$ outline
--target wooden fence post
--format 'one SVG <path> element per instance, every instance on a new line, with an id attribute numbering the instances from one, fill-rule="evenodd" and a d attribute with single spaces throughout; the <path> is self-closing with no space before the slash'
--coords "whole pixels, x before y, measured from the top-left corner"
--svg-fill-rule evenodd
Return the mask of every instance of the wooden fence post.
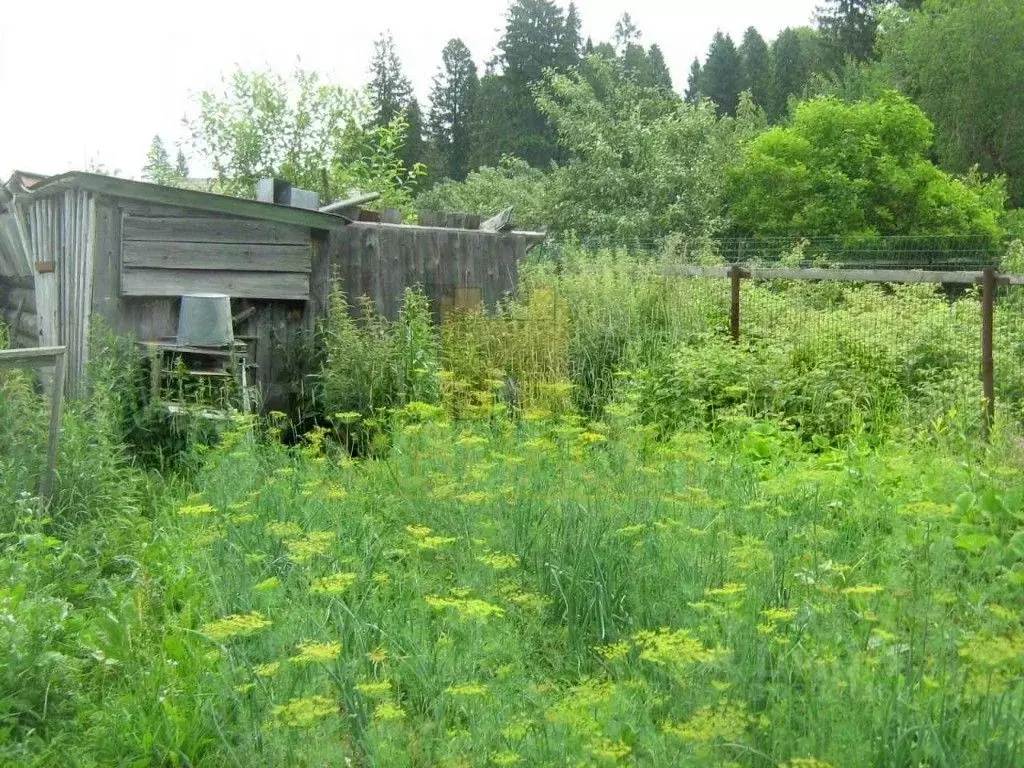
<path id="1" fill-rule="evenodd" d="M 731 335 L 733 343 L 738 343 L 740 335 L 740 281 L 743 271 L 739 266 L 734 264 L 730 268 L 729 273 L 731 281 L 731 293 L 730 326 Z"/>
<path id="2" fill-rule="evenodd" d="M 982 435 L 986 442 L 989 438 L 994 419 L 995 407 L 994 375 L 993 340 L 993 329 L 996 277 L 995 268 L 988 267 L 983 270 L 982 279 L 982 296 L 981 305 L 982 319 L 981 342 L 982 364 L 981 369 L 984 401 L 983 408 Z"/>

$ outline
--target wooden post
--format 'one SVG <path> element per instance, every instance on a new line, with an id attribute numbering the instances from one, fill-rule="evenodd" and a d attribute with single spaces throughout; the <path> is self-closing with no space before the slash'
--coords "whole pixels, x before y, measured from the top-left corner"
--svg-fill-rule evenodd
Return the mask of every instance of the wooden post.
<path id="1" fill-rule="evenodd" d="M 55 472 L 58 453 L 61 424 L 63 399 L 65 382 L 66 354 L 65 348 L 61 348 L 54 361 L 54 380 L 51 395 L 51 405 L 47 460 L 45 470 L 40 482 L 39 494 L 44 500 L 49 500 L 53 494 Z"/>
<path id="2" fill-rule="evenodd" d="M 995 404 L 994 378 L 993 335 L 993 325 L 996 279 L 995 269 L 990 267 L 983 270 L 982 279 L 982 298 L 981 302 L 982 320 L 981 348 L 982 356 L 982 378 L 984 405 L 982 428 L 983 439 L 988 440 L 994 420 Z"/>
<path id="3" fill-rule="evenodd" d="M 729 272 L 731 284 L 730 330 L 733 343 L 738 343 L 740 335 L 740 280 L 742 276 L 742 270 L 739 266 L 734 264 L 730 267 Z"/>

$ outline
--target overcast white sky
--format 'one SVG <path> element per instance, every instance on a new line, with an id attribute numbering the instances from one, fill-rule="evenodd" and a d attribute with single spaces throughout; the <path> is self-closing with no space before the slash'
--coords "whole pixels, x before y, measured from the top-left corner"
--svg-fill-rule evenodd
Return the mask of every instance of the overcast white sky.
<path id="1" fill-rule="evenodd" d="M 49 173 L 84 168 L 90 159 L 137 178 L 152 136 L 159 132 L 171 148 L 181 137 L 181 117 L 191 110 L 190 95 L 218 84 L 220 75 L 236 66 L 290 70 L 299 56 L 305 68 L 316 69 L 347 88 L 365 84 L 373 42 L 384 29 L 391 29 L 405 68 L 424 104 L 445 41 L 461 36 L 480 65 L 493 56 L 509 0 L 392 0 L 386 3 L 369 0 L 182 0 L 159 4 L 142 0 L 51 0 L 43 2 L 0 1 L 0 176 L 5 179 L 13 168 Z M 768 40 L 784 27 L 808 24 L 817 0 L 578 0 L 585 33 L 597 41 L 610 39 L 616 19 L 626 10 L 642 32 L 644 44 L 660 43 L 679 91 L 684 87 L 689 64 L 696 55 L 702 56 L 716 28 L 731 34 L 738 42 L 746 26 L 755 25 Z"/>

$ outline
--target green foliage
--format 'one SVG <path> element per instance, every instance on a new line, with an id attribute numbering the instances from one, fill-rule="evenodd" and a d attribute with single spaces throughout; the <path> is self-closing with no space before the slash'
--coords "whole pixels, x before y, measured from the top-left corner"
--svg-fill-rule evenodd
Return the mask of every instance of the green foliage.
<path id="1" fill-rule="evenodd" d="M 439 349 L 426 298 L 416 289 L 406 289 L 400 320 L 393 322 L 377 313 L 372 301 L 365 297 L 358 302 L 358 319 L 343 293 L 336 287 L 331 294 L 328 314 L 320 329 L 319 340 L 321 363 L 318 380 L 317 406 L 324 420 L 333 424 L 348 449 L 359 454 L 371 454 L 387 449 L 386 426 L 392 410 L 414 401 L 435 403 L 440 401 L 440 374 Z"/>
<path id="2" fill-rule="evenodd" d="M 288 79 L 271 72 L 234 71 L 221 92 L 203 91 L 197 99 L 198 114 L 187 121 L 194 150 L 216 173 L 219 192 L 251 198 L 258 179 L 275 176 L 284 178 L 299 187 L 317 191 L 324 200 L 343 198 L 353 188 L 382 192 L 380 206 L 401 208 L 409 204 L 416 178 L 423 174 L 423 167 L 407 168 L 400 160 L 408 125 L 402 114 L 375 128 L 368 128 L 372 116 L 361 95 L 321 81 L 316 73 L 298 69 Z"/>
<path id="3" fill-rule="evenodd" d="M 1024 95 L 1021 89 L 1008 84 L 1024 81 L 1024 5 L 1014 0 L 952 2 L 933 0 L 917 12 L 904 13 L 894 12 L 886 17 L 885 33 L 881 39 L 882 68 L 898 86 L 919 104 L 937 128 L 937 147 L 944 166 L 962 174 L 977 164 L 984 173 L 1006 175 L 1014 204 L 1024 205 Z"/>
<path id="4" fill-rule="evenodd" d="M 743 81 L 743 88 L 751 92 L 753 103 L 766 112 L 771 106 L 771 94 L 772 84 L 771 61 L 768 46 L 763 38 L 754 27 L 749 27 L 744 34 L 743 40 L 739 48 L 739 55 L 742 63 Z"/>
<path id="5" fill-rule="evenodd" d="M 621 64 L 593 55 L 582 74 L 551 73 L 537 94 L 538 103 L 556 126 L 560 142 L 570 155 L 570 162 L 552 172 L 551 221 L 556 232 L 575 232 L 582 237 L 613 237 L 619 242 L 648 240 L 674 231 L 697 236 L 714 231 L 719 225 L 719 172 L 730 149 L 731 135 L 709 107 L 688 105 L 656 88 L 645 88 L 623 75 Z"/>
<path id="6" fill-rule="evenodd" d="M 883 235 L 935 235 L 972 236 L 993 244 L 1001 234 L 998 222 L 1002 207 L 995 207 L 993 197 L 943 173 L 928 160 L 933 128 L 919 108 L 892 91 L 876 102 L 849 105 L 823 97 L 799 105 L 791 126 L 774 128 L 749 143 L 740 162 L 729 172 L 730 213 L 738 233 L 762 236 L 798 236 L 833 235 L 862 238 Z"/>
<path id="7" fill-rule="evenodd" d="M 370 65 L 371 81 L 368 87 L 373 124 L 378 127 L 388 125 L 396 118 L 405 114 L 413 95 L 412 82 L 404 75 L 391 32 L 381 34 L 374 44 L 374 51 Z"/>
<path id="8" fill-rule="evenodd" d="M 789 99 L 801 96 L 815 67 L 817 37 L 813 31 L 784 28 L 772 43 L 770 53 L 772 68 L 771 105 L 767 111 L 771 122 L 779 122 L 786 117 L 789 110 Z"/>
<path id="9" fill-rule="evenodd" d="M 531 167 L 523 160 L 505 156 L 497 167 L 483 167 L 469 173 L 464 182 L 445 181 L 418 195 L 415 204 L 418 210 L 448 212 L 467 212 L 490 217 L 511 204 L 513 208 L 517 228 L 539 230 L 548 226 L 551 220 L 549 201 L 549 177 L 541 171 Z"/>
<path id="10" fill-rule="evenodd" d="M 870 0 L 828 0 L 824 6 L 819 8 L 816 15 L 819 29 L 822 35 L 827 61 L 832 69 L 839 69 L 846 60 L 865 61 L 874 57 L 878 23 L 875 11 L 875 3 Z"/>

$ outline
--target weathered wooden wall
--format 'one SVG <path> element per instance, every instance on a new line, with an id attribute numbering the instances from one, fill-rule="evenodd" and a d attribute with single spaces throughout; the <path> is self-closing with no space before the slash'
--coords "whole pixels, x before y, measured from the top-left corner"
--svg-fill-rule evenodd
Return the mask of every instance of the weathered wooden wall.
<path id="1" fill-rule="evenodd" d="M 225 293 L 231 296 L 234 315 L 253 309 L 235 328 L 236 338 L 247 343 L 247 361 L 255 365 L 251 383 L 257 387 L 262 408 L 288 410 L 294 372 L 302 345 L 302 336 L 310 322 L 303 297 L 307 296 L 313 248 L 310 230 L 293 226 L 226 217 L 194 210 L 104 198 L 97 205 L 92 307 L 115 333 L 131 334 L 140 341 L 166 340 L 176 335 L 181 294 L 199 292 Z M 272 253 L 281 253 L 281 265 L 274 263 Z M 210 264 L 202 260 L 209 253 Z"/>
<path id="2" fill-rule="evenodd" d="M 304 300 L 308 298 L 312 255 L 310 230 L 306 228 L 220 215 L 213 216 L 192 210 L 124 202 L 119 205 L 122 213 L 122 248 L 120 293 L 125 296 L 177 296 L 194 292 L 224 293 L 236 298 Z"/>
<path id="3" fill-rule="evenodd" d="M 380 224 L 357 222 L 331 232 L 327 252 L 328 265 L 315 266 L 312 291 L 316 304 L 325 306 L 331 285 L 324 275 L 336 275 L 350 300 L 363 296 L 371 297 L 380 313 L 393 318 L 399 314 L 404 288 L 421 285 L 436 315 L 441 317 L 450 306 L 483 303 L 489 308 L 516 291 L 518 265 L 527 252 L 532 236 L 521 233 L 497 234 L 471 230 Z"/>

